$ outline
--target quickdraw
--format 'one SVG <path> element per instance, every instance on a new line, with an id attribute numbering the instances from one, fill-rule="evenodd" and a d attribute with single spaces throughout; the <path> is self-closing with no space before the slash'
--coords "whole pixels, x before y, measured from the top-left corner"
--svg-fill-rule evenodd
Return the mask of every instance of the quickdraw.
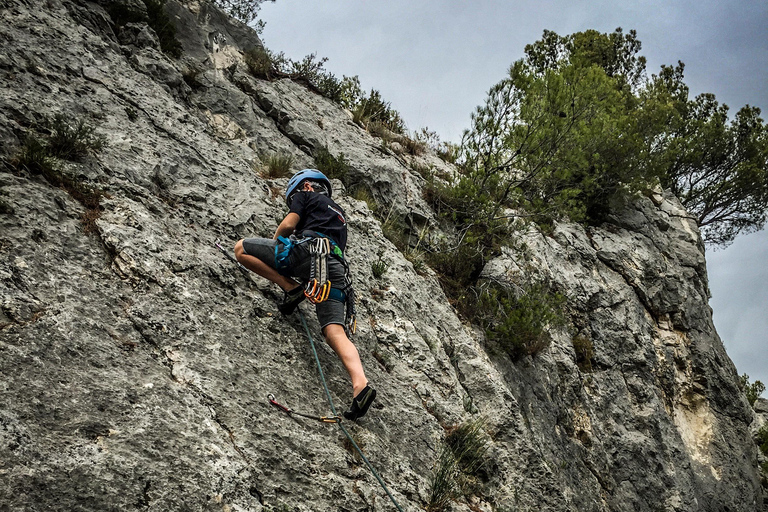
<path id="1" fill-rule="evenodd" d="M 311 259 L 311 268 L 310 279 L 306 284 L 304 290 L 305 296 L 312 302 L 316 304 L 323 302 L 328 299 L 331 289 L 331 284 L 328 273 L 327 257 L 331 254 L 331 245 L 329 239 L 324 237 L 318 237 L 312 239 L 309 243 L 309 251 Z"/>
<path id="2" fill-rule="evenodd" d="M 294 415 L 316 420 L 326 423 L 340 423 L 342 419 L 341 417 L 333 415 L 334 416 L 319 416 L 306 414 L 294 411 L 291 409 L 277 402 L 275 396 L 270 393 L 267 398 L 270 404 L 278 408 L 290 416 Z"/>

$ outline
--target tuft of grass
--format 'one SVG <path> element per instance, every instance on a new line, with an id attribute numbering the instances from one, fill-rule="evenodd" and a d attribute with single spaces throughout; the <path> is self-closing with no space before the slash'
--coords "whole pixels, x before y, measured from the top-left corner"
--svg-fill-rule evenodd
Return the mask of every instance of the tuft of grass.
<path id="1" fill-rule="evenodd" d="M 415 161 L 410 163 L 410 168 L 426 180 L 433 180 L 433 176 L 434 170 L 433 166 L 421 164 Z"/>
<path id="2" fill-rule="evenodd" d="M 365 202 L 368 207 L 374 214 L 378 211 L 379 207 L 371 193 L 366 187 L 361 185 L 356 188 L 353 193 L 352 197 L 357 200 Z"/>
<path id="3" fill-rule="evenodd" d="M 430 493 L 426 509 L 427 512 L 440 512 L 446 509 L 446 508 L 451 501 L 459 496 L 458 485 L 456 472 L 457 470 L 455 457 L 451 451 L 447 446 L 443 446 L 435 464 L 430 480 Z"/>
<path id="4" fill-rule="evenodd" d="M 424 144 L 411 138 L 406 136 L 403 136 L 398 139 L 398 141 L 405 149 L 407 153 L 413 156 L 419 156 L 425 153 L 426 147 Z"/>
<path id="5" fill-rule="evenodd" d="M 282 178 L 290 176 L 294 160 L 291 155 L 277 153 L 268 155 L 262 156 L 262 160 L 264 163 L 264 173 L 267 178 Z"/>
<path id="6" fill-rule="evenodd" d="M 424 258 L 424 253 L 416 249 L 408 250 L 404 253 L 404 257 L 411 263 L 413 267 L 415 272 L 420 275 L 425 275 L 427 270 L 427 266 L 426 262 Z"/>
<path id="7" fill-rule="evenodd" d="M 383 258 L 383 252 L 379 252 L 378 257 L 371 265 L 372 271 L 374 278 L 379 279 L 383 277 L 386 273 L 390 265 L 390 260 Z"/>
<path id="8" fill-rule="evenodd" d="M 576 356 L 576 364 L 582 372 L 588 373 L 592 372 L 592 359 L 594 355 L 594 351 L 592 343 L 588 337 L 580 335 L 573 338 L 572 341 Z"/>
<path id="9" fill-rule="evenodd" d="M 455 458 L 459 469 L 465 475 L 475 476 L 483 466 L 486 458 L 485 456 L 489 445 L 489 438 L 486 432 L 486 421 L 482 418 L 478 418 L 466 422 L 449 430 L 444 443 L 449 447 Z"/>
<path id="10" fill-rule="evenodd" d="M 463 494 L 467 494 L 485 462 L 490 439 L 486 431 L 486 422 L 482 417 L 462 423 L 449 429 L 436 461 L 430 481 L 430 494 L 426 508 L 427 512 L 438 512 L 446 509 L 450 501 L 454 500 Z"/>
<path id="11" fill-rule="evenodd" d="M 464 409 L 467 413 L 474 414 L 478 412 L 477 408 L 474 404 L 473 398 L 469 395 L 466 395 L 462 400 L 462 404 Z"/>
<path id="12" fill-rule="evenodd" d="M 409 245 L 409 232 L 406 227 L 404 222 L 396 216 L 391 216 L 391 215 L 382 222 L 381 227 L 384 236 L 398 248 L 403 253 L 407 252 Z"/>

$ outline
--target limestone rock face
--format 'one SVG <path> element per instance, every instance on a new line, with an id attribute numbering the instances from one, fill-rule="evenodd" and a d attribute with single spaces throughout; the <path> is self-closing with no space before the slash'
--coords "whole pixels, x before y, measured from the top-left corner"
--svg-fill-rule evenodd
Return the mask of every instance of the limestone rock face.
<path id="1" fill-rule="evenodd" d="M 551 236 L 524 234 L 525 254 L 510 249 L 487 266 L 483 275 L 498 280 L 547 279 L 568 297 L 570 329 L 552 329 L 549 348 L 517 362 L 487 349 L 483 334 L 457 317 L 431 270 L 419 273 L 387 239 L 366 203 L 351 198 L 352 186 L 365 186 L 382 209 L 405 218 L 413 231 L 436 218 L 422 197 L 423 177 L 413 169 L 453 170 L 434 155 L 401 155 L 356 125 L 343 109 L 292 80 L 264 81 L 250 76 L 242 53 L 261 44 L 254 33 L 205 2 L 167 3 L 165 8 L 178 30 L 183 52 L 177 60 L 160 51 L 158 35 L 143 22 L 116 27 L 103 5 L 82 0 L 7 0 L 0 5 L 0 256 L 0 510 L 392 510 L 390 499 L 336 426 L 285 415 L 267 402 L 268 393 L 295 410 L 321 415 L 330 413 L 309 344 L 297 314 L 285 319 L 277 311 L 278 289 L 255 276 L 243 276 L 213 245 L 219 239 L 228 248 L 244 236 L 270 236 L 285 213 L 282 192 L 287 180 L 263 178 L 265 161 L 273 154 L 292 156 L 294 171 L 312 165 L 320 147 L 350 163 L 349 190 L 334 182 L 350 222 L 348 257 L 353 268 L 360 320 L 355 342 L 379 396 L 370 413 L 358 423 L 344 423 L 404 510 L 423 510 L 430 498 L 432 473 L 447 429 L 482 415 L 493 438 L 479 480 L 447 506 L 449 510 L 674 511 L 765 510 L 756 449 L 749 430 L 760 422 L 738 389 L 738 376 L 712 324 L 703 247 L 695 224 L 671 195 L 657 191 L 600 228 L 559 225 Z M 56 114 L 85 121 L 107 140 L 104 149 L 75 162 L 57 161 L 58 179 L 19 166 L 17 156 L 31 138 L 45 139 Z M 352 393 L 343 366 L 324 343 L 311 308 L 302 304 L 336 408 L 345 409 Z M 589 338 L 595 350 L 588 369 L 577 365 L 572 340 L 577 334 Z M 390 263 L 383 277 L 375 279 L 370 263 L 381 257 Z M 97 209 L 83 197 L 83 190 L 101 194 Z M 139 12 L 143 2 L 123 2 Z"/>

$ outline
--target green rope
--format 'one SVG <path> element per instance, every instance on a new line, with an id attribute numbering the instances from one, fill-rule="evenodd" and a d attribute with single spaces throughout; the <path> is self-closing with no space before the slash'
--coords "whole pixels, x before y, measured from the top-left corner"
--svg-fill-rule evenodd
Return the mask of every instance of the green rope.
<path id="1" fill-rule="evenodd" d="M 354 440 L 348 432 L 341 421 L 337 423 L 343 432 L 354 447 L 374 476 L 378 481 L 399 512 L 404 512 L 391 493 L 382 479 Z M 321 380 L 333 415 L 337 415 L 329 389 L 326 382 L 313 339 L 301 309 L 298 309 L 301 322 L 305 330 L 312 349 L 313 354 L 318 368 Z"/>

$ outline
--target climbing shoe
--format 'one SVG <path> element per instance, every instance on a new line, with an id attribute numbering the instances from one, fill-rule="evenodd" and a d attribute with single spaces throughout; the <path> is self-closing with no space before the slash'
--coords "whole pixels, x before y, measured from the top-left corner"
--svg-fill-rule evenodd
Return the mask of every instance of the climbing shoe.
<path id="1" fill-rule="evenodd" d="M 284 292 L 284 296 L 282 302 L 278 306 L 278 310 L 284 315 L 288 315 L 292 313 L 305 298 L 303 288 L 300 286 L 292 290 Z"/>
<path id="2" fill-rule="evenodd" d="M 343 413 L 343 416 L 348 420 L 354 421 L 364 416 L 367 412 L 374 400 L 377 394 L 376 390 L 367 385 L 353 400 L 350 410 Z"/>

